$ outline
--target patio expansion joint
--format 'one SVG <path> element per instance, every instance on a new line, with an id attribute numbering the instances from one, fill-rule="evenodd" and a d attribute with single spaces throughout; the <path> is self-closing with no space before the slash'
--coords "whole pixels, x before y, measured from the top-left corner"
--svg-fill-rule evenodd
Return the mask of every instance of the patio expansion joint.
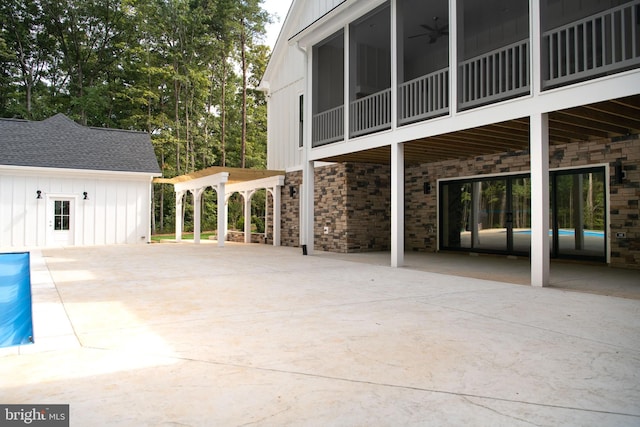
<path id="1" fill-rule="evenodd" d="M 551 333 L 565 337 L 568 337 L 602 345 L 616 349 L 627 351 L 640 355 L 640 351 L 638 349 L 627 347 L 612 343 L 585 337 L 580 335 L 570 334 L 552 329 L 542 327 L 523 322 L 520 322 L 486 314 L 474 311 L 465 310 L 455 307 L 423 301 L 417 301 L 422 304 L 456 311 L 506 323 L 525 327 Z"/>
<path id="2" fill-rule="evenodd" d="M 503 402 L 527 405 L 538 407 L 561 409 L 584 412 L 628 417 L 637 419 L 640 423 L 640 413 L 629 413 L 564 405 L 556 405 L 548 403 L 505 398 L 494 396 L 483 395 L 422 387 L 380 382 L 318 374 L 307 372 L 263 367 L 222 362 L 183 357 L 171 357 L 174 359 L 189 362 L 201 363 L 228 367 L 299 376 L 357 384 L 414 391 L 459 397 L 469 401 L 469 399 L 479 399 L 485 401 L 490 401 Z M 511 416 L 499 412 L 494 409 L 482 404 L 471 402 L 476 405 L 512 418 Z"/>

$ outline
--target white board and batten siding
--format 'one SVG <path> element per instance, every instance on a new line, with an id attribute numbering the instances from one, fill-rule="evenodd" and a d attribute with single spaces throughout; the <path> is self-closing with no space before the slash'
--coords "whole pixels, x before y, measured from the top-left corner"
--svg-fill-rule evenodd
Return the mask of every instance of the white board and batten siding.
<path id="1" fill-rule="evenodd" d="M 151 175 L 142 173 L 68 171 L 39 168 L 0 167 L 0 248 L 17 247 L 86 246 L 96 245 L 149 243 L 150 239 L 151 191 Z M 64 206 L 70 210 L 66 213 L 69 224 L 67 235 L 61 240 L 54 229 L 55 201 L 68 202 Z M 42 198 L 36 198 L 39 190 Z"/>
<path id="2" fill-rule="evenodd" d="M 288 170 L 301 168 L 302 160 L 302 151 L 299 147 L 299 96 L 305 94 L 305 60 L 304 53 L 295 45 L 288 42 L 291 37 L 316 21 L 346 1 L 344 0 L 321 0 L 307 1 L 295 0 L 271 59 L 270 68 L 277 69 L 278 73 L 269 73 L 269 69 L 265 75 L 269 87 L 268 109 L 268 149 L 267 168 L 277 170 Z"/>

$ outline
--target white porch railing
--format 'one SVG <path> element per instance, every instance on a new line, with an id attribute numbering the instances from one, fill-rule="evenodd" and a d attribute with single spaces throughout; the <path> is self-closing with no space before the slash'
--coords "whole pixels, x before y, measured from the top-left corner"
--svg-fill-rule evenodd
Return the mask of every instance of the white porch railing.
<path id="1" fill-rule="evenodd" d="M 573 82 L 640 65 L 640 0 L 633 0 L 622 5 L 549 31 L 542 34 L 542 86 L 546 88 Z M 458 90 L 460 109 L 465 109 L 522 95 L 529 93 L 531 76 L 530 51 L 530 41 L 526 39 L 459 63 Z M 430 118 L 447 113 L 450 107 L 449 68 L 446 68 L 398 85 L 398 121 L 400 125 Z M 391 123 L 391 90 L 387 89 L 351 102 L 349 108 L 350 138 L 389 128 Z M 344 108 L 340 106 L 313 116 L 313 147 L 344 139 Z"/>
<path id="2" fill-rule="evenodd" d="M 349 118 L 351 131 L 350 136 L 353 137 L 380 130 L 389 128 L 391 121 L 391 89 L 384 90 L 351 102 L 350 107 L 350 114 Z"/>
<path id="3" fill-rule="evenodd" d="M 342 105 L 320 113 L 313 116 L 312 131 L 312 146 L 319 146 L 325 144 L 342 140 L 344 136 L 344 109 Z"/>
<path id="4" fill-rule="evenodd" d="M 529 40 L 524 40 L 500 48 L 482 55 L 469 59 L 461 63 L 459 68 L 461 77 L 460 100 L 460 108 L 466 108 L 523 94 L 528 93 L 530 84 L 529 55 Z"/>
<path id="5" fill-rule="evenodd" d="M 543 70 L 543 86 L 548 87 L 593 76 L 599 74 L 617 70 L 640 63 L 640 0 L 636 0 L 550 31 L 543 33 L 543 45 L 547 50 L 548 62 Z"/>
<path id="6" fill-rule="evenodd" d="M 432 73 L 400 84 L 398 88 L 398 118 L 399 124 L 425 119 L 446 113 L 449 111 L 449 70 L 446 68 Z"/>

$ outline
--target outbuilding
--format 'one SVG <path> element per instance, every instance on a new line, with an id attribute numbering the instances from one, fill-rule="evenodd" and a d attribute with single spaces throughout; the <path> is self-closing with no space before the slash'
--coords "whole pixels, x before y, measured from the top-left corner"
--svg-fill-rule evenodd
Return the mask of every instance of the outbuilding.
<path id="1" fill-rule="evenodd" d="M 0 119 L 0 248 L 100 245 L 149 243 L 150 239 L 152 179 L 161 175 L 149 134 L 142 132 L 81 126 L 61 113 L 42 121 Z"/>

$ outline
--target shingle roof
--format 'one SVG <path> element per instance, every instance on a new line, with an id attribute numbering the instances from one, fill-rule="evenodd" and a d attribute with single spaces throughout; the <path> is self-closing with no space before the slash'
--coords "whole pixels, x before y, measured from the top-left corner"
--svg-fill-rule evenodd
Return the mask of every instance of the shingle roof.
<path id="1" fill-rule="evenodd" d="M 33 121 L 9 119 L 0 119 L 0 165 L 40 167 L 130 172 L 161 173 L 148 133 L 112 129 L 85 127 L 74 122 L 63 114 L 58 114 L 43 121 Z"/>

